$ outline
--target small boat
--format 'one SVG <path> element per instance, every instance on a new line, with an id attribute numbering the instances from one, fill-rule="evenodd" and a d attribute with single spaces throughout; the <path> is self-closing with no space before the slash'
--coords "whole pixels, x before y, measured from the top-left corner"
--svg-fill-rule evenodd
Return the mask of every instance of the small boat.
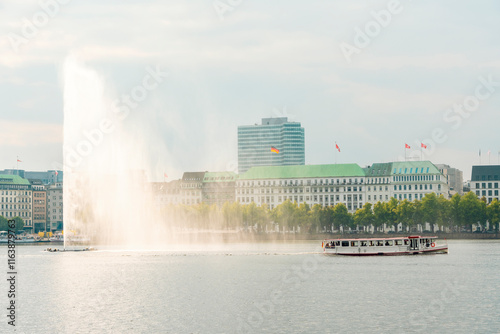
<path id="1" fill-rule="evenodd" d="M 26 234 L 22 234 L 20 235 L 15 235 L 15 238 L 11 237 L 11 242 L 15 242 L 16 244 L 27 243 L 34 243 L 36 242 L 35 238 L 31 235 Z M 6 231 L 0 231 L 0 243 L 8 243 L 9 241 L 8 232 Z"/>
<path id="2" fill-rule="evenodd" d="M 61 234 L 56 234 L 49 238 L 50 243 L 51 242 L 64 242 L 64 236 Z"/>
<path id="3" fill-rule="evenodd" d="M 443 244 L 437 241 L 438 237 L 434 236 L 430 237 L 422 236 L 409 236 L 405 237 L 377 238 L 358 238 L 336 239 L 326 239 L 322 241 L 323 254 L 336 255 L 362 256 L 377 255 L 411 255 L 415 254 L 448 253 L 448 245 L 446 239 Z"/>
<path id="4" fill-rule="evenodd" d="M 6 231 L 0 231 L 0 243 L 8 243 L 8 232 Z"/>

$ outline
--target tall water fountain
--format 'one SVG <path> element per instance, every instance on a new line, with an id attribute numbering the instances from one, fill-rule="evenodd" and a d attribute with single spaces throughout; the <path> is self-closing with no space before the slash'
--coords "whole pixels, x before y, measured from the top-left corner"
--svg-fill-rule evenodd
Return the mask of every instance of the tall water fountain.
<path id="1" fill-rule="evenodd" d="M 63 148 L 64 170 L 64 210 L 65 248 L 75 241 L 88 240 L 89 243 L 101 243 L 131 247 L 152 247 L 164 243 L 169 234 L 154 204 L 152 193 L 147 181 L 151 170 L 148 146 L 152 145 L 147 127 L 143 126 L 133 117 L 122 113 L 105 90 L 104 79 L 95 71 L 81 64 L 76 59 L 69 57 L 64 64 L 64 143 Z"/>

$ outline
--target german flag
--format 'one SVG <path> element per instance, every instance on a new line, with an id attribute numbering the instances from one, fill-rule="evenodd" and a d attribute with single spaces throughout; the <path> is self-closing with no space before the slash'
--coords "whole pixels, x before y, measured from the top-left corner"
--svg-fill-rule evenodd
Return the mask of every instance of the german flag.
<path id="1" fill-rule="evenodd" d="M 273 152 L 279 154 L 279 150 L 277 148 L 273 147 L 271 147 L 271 152 Z"/>

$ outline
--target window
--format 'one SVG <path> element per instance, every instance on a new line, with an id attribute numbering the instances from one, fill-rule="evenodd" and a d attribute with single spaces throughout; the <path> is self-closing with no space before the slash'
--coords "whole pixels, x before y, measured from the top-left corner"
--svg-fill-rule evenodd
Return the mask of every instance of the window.
<path id="1" fill-rule="evenodd" d="M 357 247 L 358 245 L 358 241 L 351 241 L 351 247 Z"/>
<path id="2" fill-rule="evenodd" d="M 348 247 L 349 245 L 349 241 L 342 241 L 342 247 Z"/>

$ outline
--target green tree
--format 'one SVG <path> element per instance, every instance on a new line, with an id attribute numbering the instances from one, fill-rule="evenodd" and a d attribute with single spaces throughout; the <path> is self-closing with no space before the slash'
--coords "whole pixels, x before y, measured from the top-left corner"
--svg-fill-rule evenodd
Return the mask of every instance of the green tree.
<path id="1" fill-rule="evenodd" d="M 443 226 L 448 228 L 452 227 L 453 223 L 453 218 L 452 203 L 451 201 L 446 199 L 443 195 L 441 195 L 437 198 L 438 204 L 438 208 L 439 212 L 438 223 L 439 226 Z"/>
<path id="2" fill-rule="evenodd" d="M 272 216 L 275 221 L 281 226 L 286 227 L 289 231 L 293 228 L 298 226 L 296 218 L 295 212 L 297 208 L 297 204 L 293 203 L 289 200 L 286 201 L 276 206 Z"/>
<path id="3" fill-rule="evenodd" d="M 450 202 L 450 212 L 451 218 L 452 220 L 451 225 L 455 227 L 455 230 L 458 230 L 458 227 L 462 225 L 462 220 L 460 208 L 460 203 L 462 196 L 461 196 L 457 193 L 455 194 L 454 194 L 449 202 Z"/>
<path id="4" fill-rule="evenodd" d="M 380 202 L 380 201 L 375 204 L 373 208 L 374 218 L 374 225 L 377 231 L 381 227 L 386 223 L 388 222 L 389 218 L 388 207 L 386 203 L 384 202 Z"/>
<path id="5" fill-rule="evenodd" d="M 435 224 L 438 222 L 439 208 L 438 200 L 436 194 L 432 192 L 425 195 L 421 201 L 422 203 L 422 208 L 424 221 L 429 223 L 433 232 L 435 228 Z"/>
<path id="6" fill-rule="evenodd" d="M 490 230 L 494 230 L 498 233 L 500 225 L 500 201 L 498 201 L 495 197 L 486 209 L 486 215 L 488 220 L 490 224 Z"/>
<path id="7" fill-rule="evenodd" d="M 9 227 L 8 226 L 8 221 L 5 217 L 1 216 L 0 217 L 0 231 L 8 231 Z"/>
<path id="8" fill-rule="evenodd" d="M 342 226 L 343 228 L 347 228 L 352 226 L 352 216 L 348 211 L 346 206 L 342 203 L 338 203 L 334 208 L 333 213 L 333 219 L 334 223 L 338 225 L 339 227 Z"/>
<path id="9" fill-rule="evenodd" d="M 16 217 L 8 219 L 2 216 L 0 216 L 0 231 L 7 231 L 9 230 L 9 226 L 8 221 L 10 220 L 14 220 L 15 222 L 15 232 L 22 230 L 23 230 L 24 226 L 24 222 L 22 218 L 18 217 Z"/>
<path id="10" fill-rule="evenodd" d="M 319 229 L 319 217 L 316 222 L 314 215 L 318 210 L 318 206 L 320 211 L 322 207 L 318 205 L 319 204 L 314 205 L 312 211 L 308 204 L 304 202 L 299 205 L 297 209 L 295 214 L 295 218 L 298 222 L 299 225 L 303 231 L 310 233 L 315 232 L 318 227 Z"/>
<path id="11" fill-rule="evenodd" d="M 393 225 L 395 231 L 397 231 L 397 226 L 399 222 L 398 208 L 399 202 L 395 197 L 391 197 L 391 199 L 386 204 L 387 220 L 389 224 Z"/>
<path id="12" fill-rule="evenodd" d="M 483 206 L 481 202 L 473 192 L 469 192 L 462 197 L 459 204 L 460 215 L 462 224 L 468 226 L 472 232 L 472 224 L 479 223 L 484 220 L 485 216 L 485 212 L 483 212 Z"/>
<path id="13" fill-rule="evenodd" d="M 364 229 L 374 223 L 374 215 L 372 209 L 372 204 L 368 202 L 364 204 L 364 206 L 356 211 L 353 217 L 353 222 L 357 229 L 360 225 Z"/>
<path id="14" fill-rule="evenodd" d="M 404 200 L 400 202 L 397 208 L 397 215 L 399 218 L 399 220 L 402 224 L 404 232 L 405 231 L 413 225 L 414 221 L 413 222 L 413 217 L 415 212 L 415 208 L 412 202 L 411 202 L 406 199 L 404 199 Z"/>
<path id="15" fill-rule="evenodd" d="M 425 221 L 424 219 L 424 215 L 422 203 L 420 200 L 415 199 L 412 203 L 412 210 L 413 214 L 411 219 L 410 228 L 410 232 L 414 231 L 414 227 L 415 228 L 419 225 L 423 225 Z"/>

